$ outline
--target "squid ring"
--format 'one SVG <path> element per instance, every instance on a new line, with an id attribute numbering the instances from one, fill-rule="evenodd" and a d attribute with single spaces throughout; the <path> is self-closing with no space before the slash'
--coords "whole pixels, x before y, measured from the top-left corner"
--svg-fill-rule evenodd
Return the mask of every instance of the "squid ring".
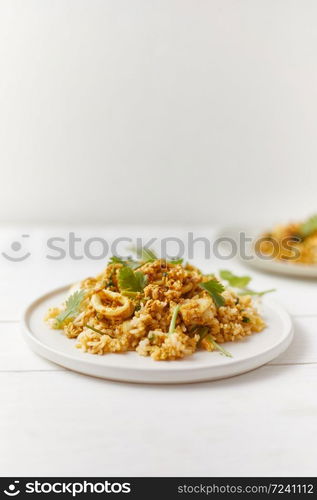
<path id="1" fill-rule="evenodd" d="M 110 319 L 116 319 L 120 317 L 122 318 L 126 318 L 132 314 L 133 310 L 133 306 L 130 300 L 126 297 L 118 293 L 108 290 L 102 290 L 97 294 L 93 294 L 91 298 L 91 304 L 96 311 L 101 314 Z M 115 302 L 118 304 L 117 307 L 113 307 L 105 306 L 102 302 L 101 297 L 101 293 L 104 298 L 111 302 Z"/>

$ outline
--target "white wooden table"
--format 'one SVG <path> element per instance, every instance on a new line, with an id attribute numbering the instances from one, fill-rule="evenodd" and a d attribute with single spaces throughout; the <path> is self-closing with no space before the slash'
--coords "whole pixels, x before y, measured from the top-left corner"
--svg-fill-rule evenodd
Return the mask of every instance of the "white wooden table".
<path id="1" fill-rule="evenodd" d="M 13 263 L 0 256 L 0 449 L 0 475 L 139 476 L 197 476 L 316 475 L 317 448 L 315 442 L 317 415 L 317 305 L 316 282 L 262 274 L 246 269 L 236 260 L 229 262 L 205 261 L 198 248 L 196 262 L 211 270 L 225 268 L 254 275 L 253 288 L 258 289 L 277 287 L 276 297 L 292 315 L 295 325 L 295 340 L 286 353 L 266 366 L 238 377 L 215 382 L 186 385 L 160 386 L 126 384 L 91 378 L 68 371 L 34 355 L 21 339 L 19 317 L 24 305 L 44 291 L 98 272 L 105 262 L 90 259 L 53 261 L 45 258 L 45 242 L 48 236 L 66 235 L 68 228 L 2 228 L 0 232 L 1 251 L 8 251 L 12 241 L 21 239 L 21 234 L 29 233 L 30 237 L 23 240 L 31 256 L 23 262 Z M 185 238 L 186 229 L 123 228 L 76 228 L 75 232 L 85 238 L 96 235 L 111 239 L 117 235 L 155 234 L 160 237 L 173 234 Z M 211 230 L 199 228 L 194 235 L 214 235 Z"/>

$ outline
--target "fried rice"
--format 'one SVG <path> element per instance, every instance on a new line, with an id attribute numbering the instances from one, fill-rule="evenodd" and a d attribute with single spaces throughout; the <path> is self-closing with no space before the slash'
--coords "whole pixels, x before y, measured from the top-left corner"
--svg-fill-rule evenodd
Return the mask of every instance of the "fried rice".
<path id="1" fill-rule="evenodd" d="M 266 232 L 256 241 L 255 248 L 259 256 L 264 255 L 266 258 L 271 257 L 276 260 L 291 262 L 297 264 L 317 264 L 317 216 L 314 216 L 304 222 L 291 223 L 284 225 L 278 225 L 270 231 Z"/>
<path id="2" fill-rule="evenodd" d="M 264 329 L 265 324 L 256 307 L 254 299 L 248 295 L 240 296 L 231 289 L 221 286 L 221 304 L 201 285 L 208 283 L 222 285 L 215 276 L 205 275 L 197 268 L 189 264 L 175 263 L 160 259 L 152 259 L 147 262 L 140 262 L 136 269 L 131 270 L 129 262 L 117 260 L 108 263 L 103 272 L 96 277 L 83 280 L 70 292 L 73 302 L 75 297 L 79 299 L 76 308 L 68 314 L 67 309 L 70 305 L 67 301 L 60 307 L 51 308 L 44 319 L 52 329 L 61 329 L 69 339 L 76 339 L 76 347 L 91 354 L 123 353 L 129 351 L 135 351 L 142 356 L 149 356 L 156 361 L 176 359 L 191 355 L 197 350 L 215 351 L 224 342 L 235 342 Z M 138 291 L 125 286 L 123 278 L 124 274 L 131 278 L 133 284 L 137 283 Z"/>

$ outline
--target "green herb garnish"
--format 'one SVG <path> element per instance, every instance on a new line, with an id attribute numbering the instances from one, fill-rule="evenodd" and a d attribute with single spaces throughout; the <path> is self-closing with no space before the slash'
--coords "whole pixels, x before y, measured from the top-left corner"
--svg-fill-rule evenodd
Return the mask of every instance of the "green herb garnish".
<path id="1" fill-rule="evenodd" d="M 176 324 L 177 317 L 180 309 L 180 305 L 178 304 L 175 308 L 173 312 L 170 324 L 168 333 L 170 334 L 174 333 Z"/>
<path id="2" fill-rule="evenodd" d="M 199 343 L 205 338 L 213 344 L 220 353 L 221 354 L 228 357 L 233 357 L 232 354 L 218 344 L 212 337 L 209 332 L 209 328 L 205 326 L 203 327 L 199 327 L 196 331 L 195 333 L 198 333 L 200 337 Z"/>
<path id="3" fill-rule="evenodd" d="M 129 293 L 134 294 L 138 292 L 142 292 L 147 283 L 147 276 L 140 271 L 134 272 L 131 268 L 127 267 L 122 267 L 119 272 L 118 280 L 120 291 Z"/>
<path id="4" fill-rule="evenodd" d="M 251 277 L 247 276 L 238 276 L 234 275 L 231 271 L 227 270 L 221 270 L 219 274 L 221 278 L 227 281 L 230 286 L 237 288 L 244 288 L 248 285 L 251 280 Z"/>
<path id="5" fill-rule="evenodd" d="M 158 259 L 158 258 L 154 251 L 150 249 L 146 248 L 142 248 L 141 251 L 141 260 L 146 263 L 147 262 L 151 262 Z"/>
<path id="6" fill-rule="evenodd" d="M 194 334 L 198 333 L 200 337 L 199 343 L 200 342 L 209 334 L 209 328 L 205 326 L 203 327 L 199 327 L 198 329 L 194 330 Z"/>
<path id="7" fill-rule="evenodd" d="M 135 268 L 140 266 L 146 263 L 152 262 L 159 259 L 158 255 L 152 249 L 144 247 L 137 247 L 133 246 L 128 249 L 135 253 L 140 260 L 141 261 L 135 264 L 137 264 Z M 164 259 L 167 263 L 175 265 L 180 264 L 182 264 L 184 260 L 183 258 L 173 258 L 169 260 L 165 259 Z"/>
<path id="8" fill-rule="evenodd" d="M 85 290 L 78 290 L 68 297 L 65 303 L 65 310 L 60 313 L 55 319 L 55 324 L 56 328 L 60 328 L 66 319 L 74 318 L 78 313 L 82 302 L 85 296 Z"/>
<path id="9" fill-rule="evenodd" d="M 310 217 L 307 221 L 302 224 L 301 225 L 299 229 L 300 235 L 305 238 L 306 237 L 317 231 L 317 215 L 313 215 L 315 216 Z"/>
<path id="10" fill-rule="evenodd" d="M 240 276 L 234 275 L 231 271 L 227 270 L 221 270 L 219 274 L 221 278 L 227 281 L 229 285 L 242 291 L 237 292 L 240 295 L 245 295 L 262 296 L 266 294 L 272 292 L 277 290 L 275 289 L 271 289 L 260 292 L 257 292 L 246 287 L 250 282 L 252 278 L 248 276 Z"/>
<path id="11" fill-rule="evenodd" d="M 174 265 L 181 264 L 182 264 L 184 259 L 182 258 L 178 258 L 180 259 L 173 259 L 167 262 Z"/>
<path id="12" fill-rule="evenodd" d="M 136 246 L 133 246 L 128 249 L 135 253 L 142 263 L 153 262 L 153 261 L 158 259 L 158 258 L 154 251 L 149 248 Z"/>
<path id="13" fill-rule="evenodd" d="M 242 322 L 247 323 L 251 322 L 250 321 L 250 318 L 245 316 L 243 316 L 242 321 Z"/>
<path id="14" fill-rule="evenodd" d="M 208 335 L 206 338 L 213 344 L 220 353 L 221 354 L 227 357 L 233 357 L 231 353 L 225 349 L 214 340 L 211 336 L 212 335 Z"/>
<path id="15" fill-rule="evenodd" d="M 117 256 L 112 256 L 109 260 L 109 261 L 111 264 L 118 263 L 124 265 L 126 265 L 126 261 L 125 261 L 119 257 Z"/>
<path id="16" fill-rule="evenodd" d="M 85 327 L 99 334 L 103 335 L 107 335 L 111 337 L 111 338 L 115 338 L 115 337 L 107 333 L 107 334 L 103 332 L 102 331 L 95 328 L 86 324 Z"/>
<path id="17" fill-rule="evenodd" d="M 113 287 L 114 285 L 114 281 L 113 283 L 112 275 L 106 283 L 105 281 L 105 288 Z"/>
<path id="18" fill-rule="evenodd" d="M 124 266 L 130 267 L 131 269 L 135 269 L 140 266 L 140 263 L 130 258 L 129 258 L 125 260 L 121 258 L 116 256 L 112 256 L 110 259 L 110 262 L 111 264 L 118 263 Z"/>
<path id="19" fill-rule="evenodd" d="M 199 286 L 208 292 L 213 299 L 217 307 L 222 307 L 225 303 L 225 302 L 224 298 L 220 295 L 225 290 L 224 286 L 218 281 L 213 279 L 212 280 L 202 283 L 201 282 Z"/>

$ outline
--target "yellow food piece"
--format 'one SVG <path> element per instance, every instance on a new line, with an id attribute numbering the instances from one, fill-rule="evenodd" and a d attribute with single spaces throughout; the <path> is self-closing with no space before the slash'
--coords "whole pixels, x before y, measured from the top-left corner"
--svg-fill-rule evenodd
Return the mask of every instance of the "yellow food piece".
<path id="1" fill-rule="evenodd" d="M 317 264 L 317 230 L 305 237 L 300 236 L 301 223 L 291 223 L 286 225 L 279 225 L 273 228 L 272 231 L 264 233 L 255 243 L 255 250 L 260 257 L 262 253 L 266 258 L 270 257 L 277 260 L 285 261 L 297 264 Z"/>
<path id="2" fill-rule="evenodd" d="M 129 299 L 121 294 L 104 289 L 92 295 L 91 300 L 91 304 L 96 311 L 104 316 L 109 319 L 113 318 L 117 319 L 120 318 L 124 319 L 128 317 L 132 314 L 134 308 L 133 305 Z M 102 300 L 106 300 L 111 305 L 105 305 Z"/>

